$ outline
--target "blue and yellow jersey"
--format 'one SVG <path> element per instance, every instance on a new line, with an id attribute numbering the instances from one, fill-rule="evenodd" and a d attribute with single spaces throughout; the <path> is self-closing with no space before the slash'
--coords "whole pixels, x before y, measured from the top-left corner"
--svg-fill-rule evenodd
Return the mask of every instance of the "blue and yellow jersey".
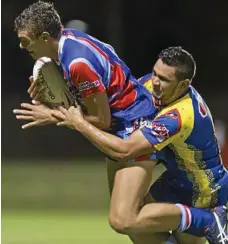
<path id="1" fill-rule="evenodd" d="M 163 151 L 168 171 L 166 173 L 172 175 L 172 179 L 168 183 L 177 190 L 178 194 L 186 194 L 186 197 L 189 197 L 188 202 L 191 202 L 193 206 L 204 208 L 216 205 L 219 197 L 217 193 L 222 186 L 228 184 L 228 174 L 223 165 L 218 144 L 215 133 L 211 114 L 206 104 L 198 92 L 191 86 L 188 90 L 182 97 L 160 110 L 153 121 L 141 129 L 142 133 L 155 148 L 157 151 Z M 152 83 L 150 78 L 150 74 L 138 80 L 149 90 L 152 91 Z"/>

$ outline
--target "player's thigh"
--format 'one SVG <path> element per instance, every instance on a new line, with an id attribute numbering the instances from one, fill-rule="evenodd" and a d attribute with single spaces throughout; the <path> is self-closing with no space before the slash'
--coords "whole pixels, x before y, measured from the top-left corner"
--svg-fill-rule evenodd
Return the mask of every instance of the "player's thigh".
<path id="1" fill-rule="evenodd" d="M 144 198 L 149 188 L 151 182 L 152 176 L 152 171 L 157 161 L 143 161 L 131 163 L 129 162 L 124 164 L 124 167 L 116 171 L 112 193 L 111 198 L 110 212 L 110 216 L 114 215 L 119 217 L 122 216 L 122 218 L 130 218 L 137 214 L 140 206 L 143 202 L 143 198 Z"/>
<path id="2" fill-rule="evenodd" d="M 124 167 L 125 163 L 122 163 L 116 162 L 110 159 L 106 158 L 107 177 L 109 190 L 110 195 L 111 195 L 114 183 L 115 176 L 117 171 Z"/>
<path id="3" fill-rule="evenodd" d="M 173 232 L 173 236 L 174 236 L 178 243 L 179 244 L 204 244 L 206 243 L 206 239 L 204 238 L 196 237 L 185 233 L 177 232 L 175 232 L 177 231 Z"/>
<path id="4" fill-rule="evenodd" d="M 110 190 L 112 193 L 111 197 L 110 216 L 111 223 L 113 217 L 122 218 L 122 222 L 136 216 L 138 208 L 145 203 L 152 202 L 151 194 L 147 194 L 149 188 L 151 183 L 152 173 L 154 167 L 156 163 L 155 161 L 150 161 L 134 163 L 121 163 L 118 165 L 113 162 L 107 161 L 108 174 Z M 160 244 L 165 243 L 169 236 L 169 232 L 165 233 L 132 233 L 128 235 L 134 244 Z"/>

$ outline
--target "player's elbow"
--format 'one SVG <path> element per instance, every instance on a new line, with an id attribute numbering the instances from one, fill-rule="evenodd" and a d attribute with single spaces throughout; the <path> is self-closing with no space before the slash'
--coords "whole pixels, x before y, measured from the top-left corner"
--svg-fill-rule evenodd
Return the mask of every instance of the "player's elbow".
<path id="1" fill-rule="evenodd" d="M 91 115 L 93 116 L 87 115 L 83 117 L 90 123 L 96 127 L 100 129 L 106 129 L 110 128 L 111 120 L 108 118 L 103 117 L 105 116 L 97 116 Z"/>
<path id="2" fill-rule="evenodd" d="M 120 162 L 126 162 L 133 158 L 133 156 L 130 148 L 127 146 L 122 145 L 122 147 L 120 144 L 120 151 L 115 155 L 115 159 Z"/>
<path id="3" fill-rule="evenodd" d="M 118 161 L 121 162 L 126 162 L 130 160 L 132 157 L 128 154 L 130 153 L 121 153 L 118 158 Z"/>

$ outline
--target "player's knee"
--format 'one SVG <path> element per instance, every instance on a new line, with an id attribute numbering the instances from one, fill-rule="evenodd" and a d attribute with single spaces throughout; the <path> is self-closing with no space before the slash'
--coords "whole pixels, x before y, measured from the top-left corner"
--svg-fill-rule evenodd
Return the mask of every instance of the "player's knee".
<path id="1" fill-rule="evenodd" d="M 125 234 L 124 226 L 123 221 L 122 219 L 116 216 L 110 215 L 109 218 L 109 224 L 113 230 L 114 230 L 118 233 L 121 234 Z"/>
<path id="2" fill-rule="evenodd" d="M 123 216 L 115 214 L 115 215 L 113 214 L 109 216 L 109 223 L 112 229 L 114 229 L 117 233 L 121 234 L 125 234 L 126 235 L 130 234 L 132 228 L 133 222 Z"/>

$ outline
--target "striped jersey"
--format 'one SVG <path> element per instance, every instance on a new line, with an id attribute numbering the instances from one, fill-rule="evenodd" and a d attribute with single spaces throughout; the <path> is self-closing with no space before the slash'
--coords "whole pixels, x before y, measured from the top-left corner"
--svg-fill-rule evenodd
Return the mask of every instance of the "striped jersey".
<path id="1" fill-rule="evenodd" d="M 98 93 L 106 92 L 108 97 L 111 112 L 112 116 L 121 119 L 130 121 L 141 117 L 148 116 L 154 113 L 151 99 L 151 95 L 136 79 L 131 73 L 130 69 L 126 65 L 117 55 L 111 46 L 85 33 L 72 29 L 63 29 L 59 44 L 59 50 L 58 52 L 59 60 L 63 69 L 65 78 L 73 89 L 78 92 L 78 93 L 82 99 Z"/>

